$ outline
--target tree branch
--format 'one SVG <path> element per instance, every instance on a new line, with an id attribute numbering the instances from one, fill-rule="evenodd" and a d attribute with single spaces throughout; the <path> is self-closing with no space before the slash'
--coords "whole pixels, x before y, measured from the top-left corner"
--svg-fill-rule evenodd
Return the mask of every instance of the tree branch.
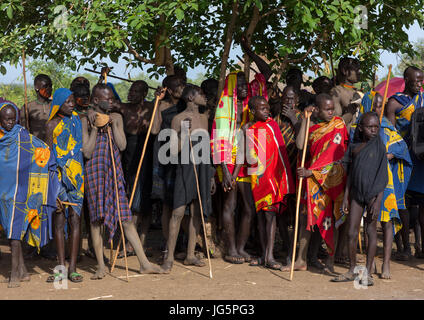
<path id="1" fill-rule="evenodd" d="M 238 15 L 238 5 L 239 1 L 235 0 L 232 7 L 232 13 L 231 20 L 227 28 L 227 32 L 224 44 L 224 48 L 221 65 L 220 70 L 220 75 L 218 88 L 217 93 L 217 99 L 219 100 L 221 96 L 222 91 L 224 87 L 227 63 L 230 51 L 232 40 L 233 35 L 237 17 Z"/>
<path id="2" fill-rule="evenodd" d="M 245 35 L 247 40 L 247 44 L 250 49 L 251 43 L 251 39 L 254 31 L 260 19 L 259 18 L 259 10 L 257 6 L 255 4 L 251 20 L 247 29 L 246 30 Z M 247 82 L 249 82 L 250 70 L 251 60 L 250 62 L 249 56 L 246 52 L 244 55 L 244 70 Z"/>
<path id="3" fill-rule="evenodd" d="M 150 64 L 154 64 L 154 61 L 143 57 L 139 55 L 139 53 L 133 48 L 128 39 L 123 39 L 124 42 L 127 46 L 129 54 L 130 53 L 138 60 L 142 62 Z"/>
<path id="4" fill-rule="evenodd" d="M 300 57 L 295 59 L 290 59 L 286 62 L 291 63 L 297 63 L 303 61 L 309 54 L 315 46 L 320 39 L 322 37 L 319 35 L 314 41 L 303 56 Z"/>
<path id="5" fill-rule="evenodd" d="M 282 6 L 275 8 L 260 16 L 259 15 L 259 20 L 260 20 L 266 17 L 275 13 L 277 13 L 281 10 L 285 8 L 285 7 L 283 4 Z"/>

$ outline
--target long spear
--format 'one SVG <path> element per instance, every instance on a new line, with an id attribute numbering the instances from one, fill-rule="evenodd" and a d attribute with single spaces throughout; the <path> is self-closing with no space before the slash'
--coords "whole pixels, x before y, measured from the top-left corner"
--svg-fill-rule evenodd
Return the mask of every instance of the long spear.
<path id="1" fill-rule="evenodd" d="M 294 267 L 296 251 L 296 248 L 298 229 L 299 212 L 300 206 L 300 201 L 302 188 L 303 178 L 302 176 L 299 180 L 299 184 L 298 189 L 296 207 L 295 229 L 295 231 L 293 243 L 293 251 L 291 268 L 290 275 L 290 281 L 292 280 L 293 276 Z M 307 121 L 305 131 L 305 139 L 302 154 L 301 166 L 303 169 L 305 160 L 309 131 L 310 119 L 311 113 L 307 113 Z"/>

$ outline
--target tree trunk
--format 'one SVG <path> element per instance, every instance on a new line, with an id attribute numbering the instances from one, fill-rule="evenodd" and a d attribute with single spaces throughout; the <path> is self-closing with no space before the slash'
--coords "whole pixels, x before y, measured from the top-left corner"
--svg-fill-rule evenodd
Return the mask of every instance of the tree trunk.
<path id="1" fill-rule="evenodd" d="M 250 47 L 251 45 L 251 39 L 254 31 L 259 21 L 259 10 L 257 6 L 255 4 L 253 11 L 252 18 L 246 31 L 245 34 L 247 41 L 248 46 Z M 250 82 L 250 70 L 251 62 L 249 56 L 246 54 L 244 54 L 244 71 L 247 82 Z"/>
<path id="2" fill-rule="evenodd" d="M 220 72 L 219 84 L 217 94 L 217 99 L 219 100 L 221 96 L 222 91 L 224 87 L 225 81 L 227 63 L 230 51 L 235 25 L 238 14 L 238 0 L 235 0 L 232 7 L 232 13 L 231 20 L 227 28 L 226 36 L 224 44 L 224 48 L 221 65 Z"/>

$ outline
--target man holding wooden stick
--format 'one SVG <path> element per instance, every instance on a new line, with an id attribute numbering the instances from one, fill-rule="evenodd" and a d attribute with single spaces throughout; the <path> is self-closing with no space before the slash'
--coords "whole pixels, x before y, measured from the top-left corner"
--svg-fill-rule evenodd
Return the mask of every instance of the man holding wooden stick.
<path id="1" fill-rule="evenodd" d="M 317 224 L 322 237 L 326 243 L 330 256 L 326 264 L 326 270 L 334 273 L 334 254 L 337 243 L 337 229 L 344 221 L 344 217 L 340 212 L 343 199 L 346 175 L 341 162 L 347 147 L 348 135 L 345 124 L 341 118 L 334 116 L 335 112 L 333 98 L 329 95 L 324 93 L 316 96 L 316 104 L 317 112 L 312 117 L 309 132 L 307 158 L 304 167 L 297 168 L 297 175 L 306 180 L 306 192 L 303 211 L 299 218 L 299 234 L 300 242 L 299 251 L 294 270 L 307 270 L 306 256 L 312 229 Z M 302 151 L 305 138 L 306 117 L 303 118 L 296 141 L 297 147 Z M 283 271 L 289 271 L 291 268 L 284 268 Z"/>
<path id="2" fill-rule="evenodd" d="M 124 177 L 121 163 L 120 152 L 126 148 L 126 140 L 123 125 L 122 115 L 110 112 L 114 103 L 114 96 L 111 88 L 103 84 L 97 84 L 92 90 L 92 102 L 94 109 L 97 113 L 95 118 L 90 114 L 88 118 L 82 119 L 83 135 L 84 144 L 83 149 L 84 154 L 87 159 L 86 166 L 87 195 L 90 215 L 90 219 L 93 244 L 98 264 L 98 269 L 91 279 L 95 280 L 105 278 L 105 267 L 103 257 L 103 240 L 101 234 L 101 226 L 105 225 L 109 233 L 109 238 L 113 238 L 119 221 L 116 197 L 119 197 L 119 206 L 122 225 L 126 237 L 136 252 L 140 265 L 140 273 L 159 273 L 160 269 L 152 265 L 146 257 L 135 227 L 132 221 L 132 217 L 125 189 Z M 108 134 L 107 129 L 111 126 L 113 153 L 109 147 Z M 114 181 L 118 184 L 118 193 L 116 195 Z M 112 158 L 113 155 L 116 167 L 113 169 Z M 116 170 L 116 181 L 113 175 Z"/>
<path id="3" fill-rule="evenodd" d="M 121 103 L 117 104 L 119 112 L 122 113 L 127 146 L 122 156 L 122 164 L 127 185 L 127 193 L 129 198 L 133 189 L 138 165 L 146 138 L 150 121 L 152 117 L 153 103 L 145 100 L 148 92 L 148 86 L 146 82 L 142 80 L 137 80 L 131 86 L 128 93 L 128 103 Z M 143 246 L 151 223 L 152 213 L 152 203 L 151 199 L 153 155 L 153 137 L 149 137 L 145 156 L 141 169 L 140 178 L 137 184 L 135 194 L 131 208 L 133 215 L 133 219 L 136 226 L 141 222 L 141 230 L 140 239 Z M 128 255 L 136 255 L 133 249 L 129 244 L 128 249 Z M 123 258 L 123 252 L 121 252 L 117 258 Z"/>
<path id="4" fill-rule="evenodd" d="M 172 215 L 169 224 L 169 232 L 167 245 L 168 249 L 168 253 L 162 266 L 165 271 L 169 272 L 172 267 L 174 259 L 174 253 L 181 222 L 186 212 L 187 205 L 189 206 L 190 222 L 189 222 L 187 255 L 184 261 L 184 265 L 193 265 L 201 268 L 206 264 L 195 256 L 195 249 L 197 237 L 200 231 L 201 225 L 201 218 L 199 198 L 196 187 L 196 178 L 193 169 L 192 158 L 187 163 L 183 162 L 184 156 L 189 152 L 189 139 L 190 131 L 195 130 L 196 139 L 200 136 L 200 141 L 196 143 L 197 149 L 192 151 L 198 153 L 199 149 L 197 145 L 209 147 L 208 141 L 204 139 L 208 137 L 207 129 L 208 127 L 208 119 L 206 114 L 199 114 L 199 105 L 206 106 L 206 98 L 199 87 L 192 85 L 187 85 L 182 93 L 181 100 L 186 103 L 186 109 L 182 112 L 176 115 L 172 120 L 171 127 L 174 131 L 171 137 L 171 146 L 178 146 L 174 149 L 171 147 L 171 156 L 180 158 L 176 166 L 176 172 Z M 200 154 L 195 154 L 201 158 L 200 163 L 196 164 L 196 169 L 198 173 L 201 199 L 203 207 L 203 211 L 207 217 L 210 211 L 211 203 L 211 199 L 210 195 L 212 174 L 209 156 L 203 152 Z"/>

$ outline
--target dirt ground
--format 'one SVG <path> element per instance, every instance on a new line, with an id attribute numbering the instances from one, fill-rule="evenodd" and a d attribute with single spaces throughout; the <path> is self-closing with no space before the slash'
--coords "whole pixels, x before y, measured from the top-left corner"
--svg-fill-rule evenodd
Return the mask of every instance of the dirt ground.
<path id="1" fill-rule="evenodd" d="M 391 261 L 392 280 L 380 280 L 378 275 L 374 275 L 375 285 L 364 289 L 356 289 L 353 282 L 343 283 L 330 283 L 331 276 L 320 273 L 316 270 L 295 272 L 293 281 L 289 281 L 289 274 L 260 267 L 250 267 L 247 263 L 240 265 L 229 264 L 220 258 L 212 259 L 213 279 L 209 278 L 209 265 L 201 268 L 184 266 L 181 261 L 176 261 L 170 274 L 152 275 L 142 275 L 138 273 L 138 261 L 136 257 L 129 257 L 129 284 L 125 279 L 125 265 L 123 259 L 119 260 L 113 274 L 109 274 L 102 280 L 89 280 L 95 269 L 95 261 L 83 255 L 77 269 L 84 277 L 84 281 L 80 283 L 67 282 L 67 289 L 57 289 L 51 284 L 46 282 L 47 277 L 55 266 L 55 262 L 42 258 L 29 259 L 26 264 L 31 276 L 31 281 L 22 283 L 20 288 L 8 289 L 6 283 L 0 283 L 0 300 L 17 299 L 29 300 L 34 299 L 48 300 L 52 299 L 109 300 L 113 299 L 148 300 L 164 299 L 199 300 L 210 299 L 237 300 L 242 299 L 263 300 L 320 299 L 329 300 L 333 299 L 350 300 L 364 299 L 369 300 L 392 299 L 424 299 L 424 260 L 413 258 L 407 262 Z M 0 263 L 0 281 L 6 280 L 10 272 L 10 250 L 5 239 L 0 241 L 1 258 Z M 377 271 L 381 273 L 382 251 L 380 240 L 376 259 Z M 153 257 L 148 258 L 157 264 L 160 260 L 160 250 L 153 245 Z M 160 237 L 160 231 L 154 230 L 149 234 L 148 245 L 156 244 L 150 240 L 155 236 Z M 341 273 L 348 271 L 346 267 L 336 266 L 336 272 Z M 365 256 L 357 254 L 360 264 L 364 264 Z M 83 247 L 88 247 L 85 239 Z M 109 249 L 105 253 L 109 257 Z"/>

